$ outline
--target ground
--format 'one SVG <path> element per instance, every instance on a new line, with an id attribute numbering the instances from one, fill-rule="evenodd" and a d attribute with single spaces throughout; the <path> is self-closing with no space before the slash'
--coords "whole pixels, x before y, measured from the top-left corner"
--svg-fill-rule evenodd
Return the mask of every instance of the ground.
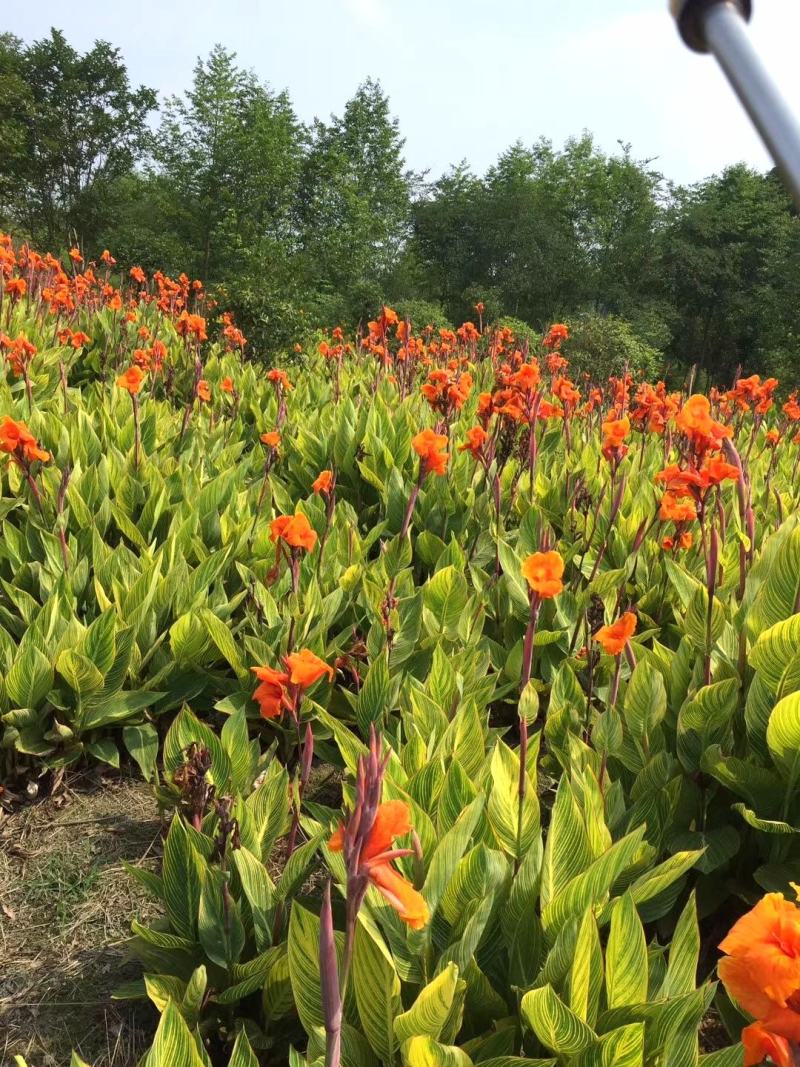
<path id="1" fill-rule="evenodd" d="M 148 1044 L 158 1018 L 148 1002 L 110 1001 L 110 993 L 121 983 L 138 976 L 137 966 L 126 961 L 124 946 L 133 916 L 146 920 L 158 912 L 155 904 L 123 868 L 123 861 L 156 869 L 161 853 L 160 822 L 149 786 L 128 778 L 94 776 L 69 779 L 58 795 L 0 818 L 0 1063 L 10 1063 L 14 1052 L 25 1056 L 30 1067 L 53 1067 L 68 1063 L 72 1047 L 93 1067 L 133 1067 Z"/>

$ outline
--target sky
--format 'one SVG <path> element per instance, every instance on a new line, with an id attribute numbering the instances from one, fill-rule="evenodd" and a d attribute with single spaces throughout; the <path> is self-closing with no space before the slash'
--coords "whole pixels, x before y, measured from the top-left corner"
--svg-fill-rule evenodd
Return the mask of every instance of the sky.
<path id="1" fill-rule="evenodd" d="M 741 160 L 762 170 L 770 164 L 766 153 L 712 57 L 691 53 L 680 41 L 664 0 L 415 0 L 138 0 L 134 4 L 93 0 L 37 0 L 36 4 L 5 1 L 0 27 L 30 42 L 58 27 L 81 52 L 100 37 L 120 47 L 134 83 L 144 83 L 167 95 L 186 89 L 196 60 L 218 42 L 237 53 L 239 61 L 276 89 L 287 89 L 301 120 L 337 114 L 365 76 L 379 78 L 400 121 L 408 166 L 433 178 L 464 158 L 480 174 L 516 139 L 529 144 L 544 135 L 558 144 L 589 129 L 603 149 L 614 152 L 619 141 L 631 144 L 635 158 L 654 160 L 653 167 L 678 182 L 693 182 Z M 799 0 L 755 0 L 751 36 L 787 98 L 800 115 L 800 67 L 796 55 L 800 31 Z"/>

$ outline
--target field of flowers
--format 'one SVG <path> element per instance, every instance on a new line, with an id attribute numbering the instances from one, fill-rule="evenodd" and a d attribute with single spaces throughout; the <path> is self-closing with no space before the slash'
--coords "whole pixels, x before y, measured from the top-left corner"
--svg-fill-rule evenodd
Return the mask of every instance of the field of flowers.
<path id="1" fill-rule="evenodd" d="M 34 780 L 49 789 L 86 762 L 137 766 L 165 820 L 161 874 L 131 866 L 163 915 L 149 926 L 133 920 L 129 949 L 143 973 L 118 996 L 149 998 L 161 1014 L 146 1067 L 310 1065 L 431 1067 L 682 1067 L 794 1062 L 800 1035 L 800 653 L 800 402 L 774 379 L 740 378 L 727 391 L 675 392 L 626 375 L 603 382 L 570 373 L 568 326 L 555 323 L 534 350 L 482 316 L 452 332 L 402 320 L 387 306 L 355 337 L 338 327 L 265 370 L 232 320 L 189 278 L 119 271 L 110 253 L 89 265 L 75 248 L 64 263 L 3 238 L 0 247 L 0 720 L 0 773 L 7 794 Z M 329 772 L 326 791 L 308 788 L 321 766 Z"/>

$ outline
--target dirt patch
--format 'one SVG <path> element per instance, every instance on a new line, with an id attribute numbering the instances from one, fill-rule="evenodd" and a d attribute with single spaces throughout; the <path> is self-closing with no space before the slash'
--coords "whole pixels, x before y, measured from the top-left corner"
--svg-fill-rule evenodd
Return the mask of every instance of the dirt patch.
<path id="1" fill-rule="evenodd" d="M 0 1062 L 9 1062 L 13 1053 L 24 1055 L 31 1067 L 52 1067 L 68 1064 L 72 1047 L 93 1067 L 133 1067 L 147 1046 L 158 1018 L 148 1002 L 113 1002 L 109 995 L 122 983 L 139 976 L 139 967 L 126 961 L 123 947 L 133 916 L 146 921 L 158 914 L 157 906 L 123 868 L 123 860 L 156 870 L 161 856 L 160 826 L 155 803 L 148 786 L 130 778 L 95 777 L 70 781 L 60 795 L 15 812 L 0 823 Z"/>

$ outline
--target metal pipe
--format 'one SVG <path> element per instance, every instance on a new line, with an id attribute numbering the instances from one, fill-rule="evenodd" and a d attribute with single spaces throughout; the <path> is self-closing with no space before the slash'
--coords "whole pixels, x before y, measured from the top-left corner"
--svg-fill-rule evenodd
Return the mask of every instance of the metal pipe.
<path id="1" fill-rule="evenodd" d="M 751 6 L 749 0 L 671 0 L 671 6 L 683 38 L 689 46 L 698 51 L 710 51 L 716 58 L 776 163 L 796 203 L 800 208 L 800 125 L 775 85 L 747 35 L 745 27 Z"/>

